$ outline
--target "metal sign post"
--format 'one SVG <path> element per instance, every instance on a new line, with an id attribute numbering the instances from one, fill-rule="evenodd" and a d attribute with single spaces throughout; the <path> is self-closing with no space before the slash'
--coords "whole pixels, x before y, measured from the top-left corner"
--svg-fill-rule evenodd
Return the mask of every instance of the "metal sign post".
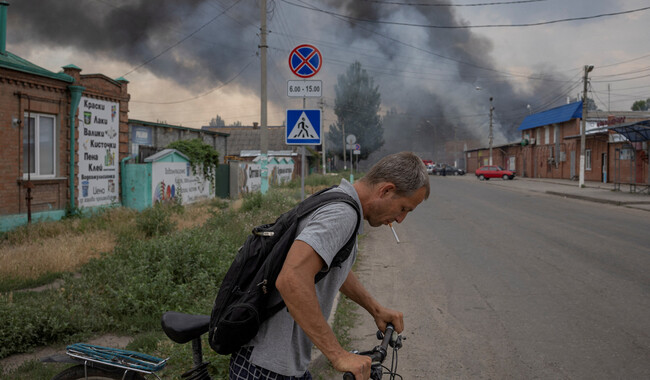
<path id="1" fill-rule="evenodd" d="M 290 145 L 301 145 L 301 200 L 305 200 L 304 184 L 306 165 L 305 145 L 322 145 L 322 132 L 321 125 L 322 115 L 321 110 L 306 110 L 306 97 L 322 97 L 322 82 L 318 80 L 289 80 L 287 84 L 287 93 L 289 97 L 303 97 L 302 110 L 287 110 L 285 144 Z M 298 46 L 292 50 L 289 56 L 289 67 L 293 74 L 304 79 L 316 75 L 322 66 L 323 59 L 319 50 L 312 45 L 304 44 Z"/>

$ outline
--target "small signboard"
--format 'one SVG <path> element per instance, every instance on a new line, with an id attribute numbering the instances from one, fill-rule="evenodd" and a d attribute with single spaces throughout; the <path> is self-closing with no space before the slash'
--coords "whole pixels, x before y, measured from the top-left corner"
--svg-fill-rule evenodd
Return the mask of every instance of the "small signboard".
<path id="1" fill-rule="evenodd" d="M 322 97 L 322 80 L 289 80 L 287 83 L 287 92 L 289 97 Z"/>
<path id="2" fill-rule="evenodd" d="M 322 140 L 321 131 L 321 110 L 317 109 L 300 109 L 296 110 L 287 110 L 287 119 L 285 141 L 287 145 L 320 145 Z"/>

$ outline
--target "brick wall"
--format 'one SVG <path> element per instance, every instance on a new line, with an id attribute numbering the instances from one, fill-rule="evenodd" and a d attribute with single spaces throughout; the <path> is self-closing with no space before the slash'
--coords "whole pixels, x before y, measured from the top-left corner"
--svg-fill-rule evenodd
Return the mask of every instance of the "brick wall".
<path id="1" fill-rule="evenodd" d="M 49 179 L 45 183 L 35 177 L 32 182 L 32 210 L 39 209 L 45 210 L 65 208 L 66 189 L 65 184 L 66 168 L 61 161 L 67 157 L 65 150 L 67 146 L 64 140 L 67 130 L 63 124 L 67 122 L 65 115 L 67 104 L 66 83 L 59 81 L 30 75 L 25 73 L 0 68 L 0 215 L 18 214 L 26 212 L 26 182 L 23 175 L 24 156 L 22 138 L 24 115 L 30 112 L 44 114 L 55 115 L 55 132 L 57 140 L 57 162 L 55 166 L 55 179 Z"/>
<path id="2" fill-rule="evenodd" d="M 101 74 L 81 75 L 80 69 L 65 67 L 64 72 L 76 79 L 73 83 L 23 72 L 0 68 L 0 216 L 7 215 L 23 214 L 27 212 L 27 187 L 31 187 L 31 212 L 59 210 L 64 210 L 69 200 L 69 173 L 70 130 L 69 126 L 70 98 L 69 85 L 85 86 L 83 96 L 118 102 L 120 106 L 120 159 L 128 154 L 128 103 L 127 82 L 115 81 Z M 23 121 L 27 112 L 51 115 L 55 116 L 55 131 L 56 145 L 54 178 L 32 178 L 29 186 L 23 173 Z M 78 138 L 78 127 L 74 137 Z M 78 151 L 78 143 L 74 145 Z"/>

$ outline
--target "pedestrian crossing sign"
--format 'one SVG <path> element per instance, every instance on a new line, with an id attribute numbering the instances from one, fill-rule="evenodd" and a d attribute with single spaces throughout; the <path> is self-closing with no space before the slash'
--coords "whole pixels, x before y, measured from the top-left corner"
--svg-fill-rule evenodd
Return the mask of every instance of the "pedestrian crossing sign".
<path id="1" fill-rule="evenodd" d="M 321 145 L 322 141 L 321 114 L 321 110 L 317 109 L 300 109 L 298 110 L 287 110 L 285 141 L 287 145 Z"/>

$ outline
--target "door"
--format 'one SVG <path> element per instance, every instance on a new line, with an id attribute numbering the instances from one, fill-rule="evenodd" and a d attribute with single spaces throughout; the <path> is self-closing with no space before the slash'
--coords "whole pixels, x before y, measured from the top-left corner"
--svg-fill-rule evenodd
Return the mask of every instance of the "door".
<path id="1" fill-rule="evenodd" d="M 229 189 L 230 184 L 229 165 L 222 163 L 216 168 L 215 173 L 215 193 L 217 197 L 224 198 L 228 198 L 230 194 Z"/>
<path id="2" fill-rule="evenodd" d="M 601 165 L 602 181 L 603 183 L 607 183 L 607 153 L 602 153 L 601 158 Z"/>

